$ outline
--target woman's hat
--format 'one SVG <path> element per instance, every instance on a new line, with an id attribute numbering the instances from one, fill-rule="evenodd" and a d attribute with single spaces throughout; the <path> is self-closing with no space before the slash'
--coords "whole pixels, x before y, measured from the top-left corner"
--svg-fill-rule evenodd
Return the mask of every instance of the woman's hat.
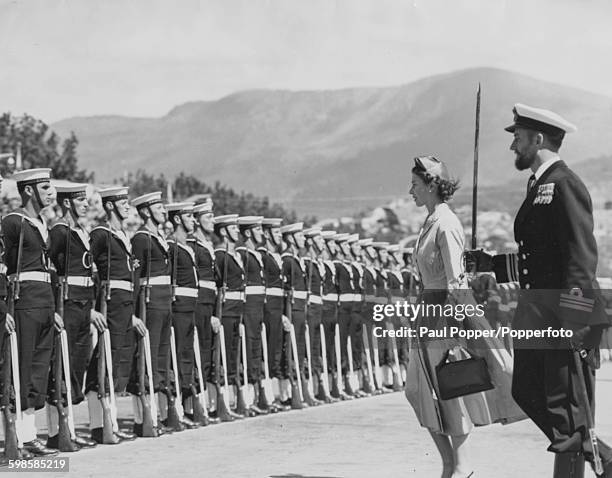
<path id="1" fill-rule="evenodd" d="M 432 176 L 436 177 L 443 180 L 450 180 L 450 176 L 447 168 L 444 163 L 433 156 L 422 156 L 414 158 L 415 166 L 420 170 L 427 173 Z"/>

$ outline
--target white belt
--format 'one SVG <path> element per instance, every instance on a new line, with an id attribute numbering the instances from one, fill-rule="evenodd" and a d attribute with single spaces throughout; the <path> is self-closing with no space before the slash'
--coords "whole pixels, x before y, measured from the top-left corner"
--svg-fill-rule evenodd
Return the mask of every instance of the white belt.
<path id="1" fill-rule="evenodd" d="M 216 291 L 216 284 L 214 281 L 208 280 L 200 280 L 199 279 L 198 284 L 200 288 L 210 289 L 214 291 Z"/>
<path id="2" fill-rule="evenodd" d="M 364 295 L 359 293 L 358 294 L 354 294 L 354 301 L 358 302 L 362 302 L 364 299 Z"/>
<path id="3" fill-rule="evenodd" d="M 4 263 L 0 264 L 0 274 L 5 274 L 7 271 L 7 267 Z"/>
<path id="4" fill-rule="evenodd" d="M 20 282 L 25 281 L 35 281 L 49 283 L 51 282 L 50 278 L 50 274 L 48 272 L 36 271 L 28 271 L 24 272 L 21 272 L 17 280 Z M 15 280 L 16 276 L 14 273 L 9 279 Z"/>
<path id="5" fill-rule="evenodd" d="M 375 303 L 377 298 L 375 295 L 367 295 L 366 294 L 365 299 L 366 302 Z"/>
<path id="6" fill-rule="evenodd" d="M 118 289 L 127 291 L 132 292 L 133 290 L 133 286 L 132 282 L 124 280 L 112 280 L 108 281 L 103 281 L 103 284 L 109 284 L 111 289 Z"/>
<path id="7" fill-rule="evenodd" d="M 196 288 L 184 287 L 176 287 L 174 290 L 174 294 L 177 296 L 182 296 L 196 298 L 198 297 L 198 289 Z"/>
<path id="8" fill-rule="evenodd" d="M 250 286 L 246 286 L 246 290 L 245 291 L 247 295 L 262 295 L 266 293 L 266 289 L 265 286 L 256 286 L 252 285 Z"/>
<path id="9" fill-rule="evenodd" d="M 293 291 L 293 298 L 295 299 L 299 299 L 306 300 L 307 298 L 307 291 Z"/>
<path id="10" fill-rule="evenodd" d="M 516 308 L 517 306 L 517 301 L 509 301 L 508 304 L 509 307 L 512 308 Z"/>
<path id="11" fill-rule="evenodd" d="M 66 280 L 67 284 L 72 286 L 89 287 L 93 287 L 94 283 L 92 278 L 88 276 L 69 276 L 67 277 L 60 277 L 60 281 Z"/>
<path id="12" fill-rule="evenodd" d="M 269 296 L 283 297 L 284 293 L 283 289 L 276 287 L 272 287 L 274 288 L 266 288 L 265 291 L 266 295 Z"/>
<path id="13" fill-rule="evenodd" d="M 338 294 L 334 293 L 327 293 L 329 294 L 324 294 L 322 298 L 326 301 L 330 301 L 337 302 L 338 300 Z"/>
<path id="14" fill-rule="evenodd" d="M 392 296 L 391 299 L 392 302 L 402 302 L 406 300 L 404 297 L 400 296 Z"/>
<path id="15" fill-rule="evenodd" d="M 376 299 L 375 303 L 380 304 L 387 304 L 388 302 L 388 298 L 384 296 L 377 296 Z"/>
<path id="16" fill-rule="evenodd" d="M 323 301 L 321 296 L 316 295 L 313 295 L 309 296 L 309 303 L 314 304 L 322 304 Z"/>
<path id="17" fill-rule="evenodd" d="M 171 284 L 171 280 L 169 275 L 163 275 L 161 276 L 157 276 L 146 278 L 140 278 L 139 283 L 142 287 L 142 285 L 147 285 L 147 281 L 148 281 L 148 285 L 169 285 Z"/>
<path id="18" fill-rule="evenodd" d="M 339 294 L 339 301 L 342 302 L 350 302 L 354 301 L 355 294 L 351 293 L 346 293 L 342 294 Z"/>
<path id="19" fill-rule="evenodd" d="M 244 292 L 240 291 L 230 291 L 225 293 L 224 298 L 227 300 L 238 300 L 243 301 L 244 299 Z"/>

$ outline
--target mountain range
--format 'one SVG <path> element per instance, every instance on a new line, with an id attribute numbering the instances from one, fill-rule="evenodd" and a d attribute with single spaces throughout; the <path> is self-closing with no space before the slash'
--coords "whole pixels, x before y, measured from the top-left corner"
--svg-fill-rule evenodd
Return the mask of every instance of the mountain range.
<path id="1" fill-rule="evenodd" d="M 528 176 L 513 169 L 514 155 L 508 150 L 512 137 L 502 129 L 513 121 L 512 105 L 519 102 L 556 111 L 578 126 L 578 132 L 568 135 L 561 151 L 562 157 L 572 166 L 581 170 L 586 183 L 596 194 L 596 201 L 612 199 L 607 186 L 612 178 L 611 154 L 612 98 L 565 86 L 536 79 L 512 72 L 490 68 L 475 68 L 426 78 L 402 86 L 318 91 L 254 90 L 235 93 L 215 101 L 196 101 L 177 106 L 161 118 L 134 118 L 118 116 L 73 117 L 50 125 L 63 138 L 74 130 L 79 140 L 79 161 L 81 166 L 95 173 L 97 182 L 107 182 L 139 168 L 171 177 L 181 171 L 194 175 L 208 183 L 218 180 L 236 189 L 267 196 L 300 213 L 326 217 L 353 213 L 382 204 L 395 197 L 407 195 L 413 156 L 432 154 L 448 163 L 451 172 L 465 185 L 456 201 L 468 202 L 471 193 L 476 93 L 478 83 L 482 86 L 479 158 L 480 203 L 483 208 L 501 207 L 513 212 L 521 200 Z"/>

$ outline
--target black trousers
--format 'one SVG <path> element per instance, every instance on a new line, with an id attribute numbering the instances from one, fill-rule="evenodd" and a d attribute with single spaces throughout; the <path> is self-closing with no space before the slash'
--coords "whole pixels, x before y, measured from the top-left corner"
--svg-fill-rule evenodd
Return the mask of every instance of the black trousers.
<path id="1" fill-rule="evenodd" d="M 136 343 L 135 332 L 132 327 L 133 301 L 126 299 L 127 294 L 121 293 L 117 295 L 114 290 L 107 308 L 107 322 L 110 334 L 112 365 L 115 393 L 125 392 L 130 378 Z M 86 384 L 86 391 L 99 391 L 97 370 L 100 344 L 99 341 L 95 349 L 87 371 Z"/>
<path id="2" fill-rule="evenodd" d="M 191 385 L 195 385 L 194 378 L 194 350 L 193 346 L 195 319 L 195 311 L 173 311 L 172 318 L 172 324 L 174 328 L 178 371 L 178 378 L 183 399 L 192 395 Z M 176 382 L 173 387 L 176 389 Z M 175 376 L 177 371 L 174 370 Z"/>
<path id="3" fill-rule="evenodd" d="M 323 308 L 321 304 L 310 304 L 308 308 L 307 320 L 309 331 L 311 362 L 312 371 L 314 376 L 319 376 L 322 370 L 321 347 L 321 343 L 320 326 L 322 322 L 322 316 Z"/>
<path id="4" fill-rule="evenodd" d="M 48 381 L 54 338 L 54 310 L 50 308 L 36 308 L 34 309 L 16 309 L 14 317 L 16 324 L 21 392 L 21 403 L 22 409 L 32 408 L 39 409 L 44 408 L 48 390 Z"/>
<path id="5" fill-rule="evenodd" d="M 341 361 L 342 373 L 345 374 L 349 371 L 348 362 L 348 355 L 347 350 L 349 333 L 351 333 L 352 311 L 353 303 L 351 302 L 341 302 L 338 309 L 338 321 L 340 337 Z"/>
<path id="6" fill-rule="evenodd" d="M 362 327 L 364 322 L 363 315 L 363 304 L 360 302 L 354 302 L 351 313 L 351 320 L 349 326 L 349 333 L 351 338 L 351 342 L 353 363 L 353 370 L 360 370 L 362 365 L 363 343 L 363 336 Z"/>
<path id="7" fill-rule="evenodd" d="M 580 385 L 571 350 L 514 349 L 514 371 L 512 387 L 512 394 L 515 401 L 548 438 L 551 443 L 548 450 L 556 453 L 577 452 L 584 451 L 587 459 L 592 459 L 586 423 L 586 411 L 579 404 L 578 393 L 579 387 L 585 386 L 592 410 L 594 410 L 595 382 L 595 371 L 581 360 L 585 383 Z M 607 449 L 601 451 L 604 461 L 609 461 L 612 457 L 603 454 L 612 454 Z"/>
<path id="8" fill-rule="evenodd" d="M 211 318 L 213 314 L 213 304 L 208 304 L 198 303 L 196 306 L 195 325 L 198 332 L 198 336 L 200 349 L 200 358 L 202 366 L 202 374 L 204 382 L 217 383 L 216 363 L 214 365 L 214 357 L 216 352 L 213 331 L 211 324 Z"/>
<path id="9" fill-rule="evenodd" d="M 283 358 L 284 358 L 283 349 L 284 342 L 283 337 L 284 333 L 282 323 L 283 297 L 267 296 L 264 308 L 264 322 L 266 326 L 268 353 L 268 361 L 270 378 L 284 378 L 283 369 Z"/>
<path id="10" fill-rule="evenodd" d="M 336 371 L 335 335 L 335 326 L 337 322 L 336 311 L 337 313 L 337 305 L 335 301 L 323 301 L 322 314 L 322 322 L 325 335 L 327 359 L 329 372 Z"/>
<path id="11" fill-rule="evenodd" d="M 235 385 L 241 383 L 241 377 L 239 367 L 240 365 L 237 360 L 238 347 L 240 343 L 239 330 L 240 316 L 232 316 L 224 315 L 222 318 L 222 324 L 224 328 L 226 355 L 227 363 L 223 364 L 226 369 L 229 384 Z"/>
<path id="12" fill-rule="evenodd" d="M 153 385 L 156 392 L 167 388 L 169 383 L 168 376 L 169 372 L 168 363 L 168 359 L 170 352 L 170 329 L 172 316 L 169 303 L 167 309 L 147 308 L 146 319 L 146 325 L 149 332 L 149 337 L 151 353 L 151 365 L 153 372 Z M 138 361 L 140 358 L 140 347 L 135 353 L 130 376 L 130 380 L 127 387 L 127 391 L 134 394 L 138 394 L 139 390 L 138 379 Z M 148 381 L 145 379 L 145 386 L 148 390 Z"/>
<path id="13" fill-rule="evenodd" d="M 92 345 L 90 330 L 90 312 L 93 305 L 93 301 L 81 300 L 68 300 L 64 302 L 64 312 L 63 319 L 67 337 L 68 345 L 68 354 L 70 366 L 71 378 L 71 389 L 72 395 L 71 399 L 73 404 L 81 403 L 84 399 L 82 390 L 90 358 L 90 353 Z M 53 361 L 57 359 L 55 353 L 51 364 L 49 378 L 49 386 L 50 392 L 56 388 Z"/>
<path id="14" fill-rule="evenodd" d="M 264 307 L 264 295 L 246 297 L 244 321 L 246 337 L 247 361 L 247 375 L 249 383 L 256 383 L 262 378 L 262 364 L 263 358 L 262 351 L 261 326 L 263 321 Z"/>

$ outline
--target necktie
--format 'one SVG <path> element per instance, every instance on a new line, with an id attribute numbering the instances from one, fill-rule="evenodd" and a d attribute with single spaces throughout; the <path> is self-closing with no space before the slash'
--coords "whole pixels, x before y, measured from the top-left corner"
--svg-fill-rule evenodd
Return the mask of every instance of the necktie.
<path id="1" fill-rule="evenodd" d="M 534 174 L 532 174 L 529 179 L 527 187 L 527 193 L 528 195 L 530 191 L 534 185 L 536 181 L 536 178 Z"/>

